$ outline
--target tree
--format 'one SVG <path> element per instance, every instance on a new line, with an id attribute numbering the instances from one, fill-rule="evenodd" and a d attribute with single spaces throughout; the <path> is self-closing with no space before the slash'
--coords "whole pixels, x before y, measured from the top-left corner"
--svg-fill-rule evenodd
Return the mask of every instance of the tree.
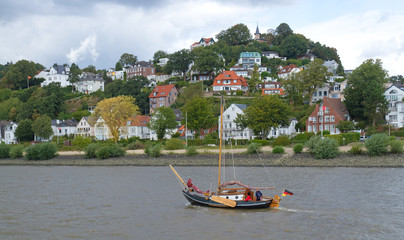
<path id="1" fill-rule="evenodd" d="M 215 118 L 213 107 L 211 103 L 209 103 L 207 99 L 202 97 L 196 97 L 191 101 L 190 101 L 183 107 L 182 112 L 187 115 L 187 124 L 188 128 L 195 131 L 196 138 L 197 136 L 198 138 L 200 129 L 208 129 L 214 127 L 217 122 L 217 118 Z M 182 124 L 185 124 L 186 119 L 182 119 Z"/>
<path id="2" fill-rule="evenodd" d="M 123 69 L 122 63 L 119 61 L 118 61 L 115 66 L 115 71 L 122 71 Z"/>
<path id="3" fill-rule="evenodd" d="M 127 119 L 134 116 L 139 113 L 138 108 L 135 104 L 135 98 L 128 96 L 116 96 L 118 97 L 104 99 L 98 103 L 94 111 L 94 116 L 102 118 L 107 126 L 112 135 L 115 142 L 119 141 L 119 131 L 121 127 L 126 126 Z"/>
<path id="4" fill-rule="evenodd" d="M 219 55 L 209 48 L 207 47 L 199 47 L 197 48 L 196 48 L 192 51 L 195 57 L 193 69 L 197 70 L 201 73 L 206 73 L 210 75 L 211 75 L 215 72 L 217 72 L 224 68 L 224 64 L 223 60 L 219 57 Z"/>
<path id="5" fill-rule="evenodd" d="M 153 115 L 148 124 L 148 127 L 152 130 L 156 132 L 158 140 L 162 140 L 166 134 L 167 130 L 175 128 L 177 125 L 176 121 L 176 116 L 174 112 L 171 108 L 162 107 L 158 107 L 160 108 L 155 109 L 154 115 Z"/>
<path id="6" fill-rule="evenodd" d="M 20 111 L 23 104 L 18 98 L 14 97 L 12 97 L 0 103 L 0 120 L 9 120 L 16 121 L 16 117 L 18 113 L 18 111 Z"/>
<path id="7" fill-rule="evenodd" d="M 51 135 L 52 137 L 53 131 L 51 127 L 51 118 L 46 115 L 41 115 L 41 116 L 34 120 L 33 124 L 32 122 L 32 127 L 34 134 L 42 139 L 49 139 Z"/>
<path id="8" fill-rule="evenodd" d="M 283 85 L 282 85 L 285 92 L 286 97 L 289 101 L 290 106 L 291 105 L 301 105 L 303 102 L 303 98 L 302 83 L 296 75 L 297 74 L 292 74 L 290 77 L 282 81 Z"/>
<path id="9" fill-rule="evenodd" d="M 28 119 L 25 119 L 20 121 L 17 128 L 15 132 L 15 136 L 16 136 L 18 141 L 21 142 L 28 142 L 33 140 L 34 138 L 34 133 L 32 129 L 32 124 L 33 124 L 32 120 Z"/>
<path id="10" fill-rule="evenodd" d="M 242 24 L 237 24 L 225 30 L 222 30 L 219 34 L 215 35 L 218 40 L 218 41 L 222 41 L 228 44 L 229 46 L 242 45 L 246 44 L 250 42 L 252 38 L 250 31 L 246 25 Z"/>
<path id="11" fill-rule="evenodd" d="M 182 49 L 182 50 L 176 52 L 170 55 L 169 60 L 166 66 L 166 69 L 170 72 L 181 72 L 183 75 L 184 81 L 186 81 L 186 74 L 189 69 L 190 64 L 193 62 L 194 57 L 193 53 L 186 49 Z"/>
<path id="12" fill-rule="evenodd" d="M 44 68 L 42 65 L 34 63 L 35 62 L 24 60 L 20 60 L 15 64 L 11 66 L 4 77 L 1 82 L 1 87 L 5 88 L 18 89 L 26 88 L 34 85 L 34 77 L 37 73 L 39 71 L 43 70 Z M 37 85 L 41 82 L 37 81 L 36 84 Z"/>
<path id="13" fill-rule="evenodd" d="M 354 123 L 351 121 L 340 121 L 336 126 L 341 132 L 345 133 L 350 130 L 353 130 L 354 128 Z"/>
<path id="14" fill-rule="evenodd" d="M 302 55 L 306 53 L 308 48 L 307 41 L 304 37 L 303 37 L 299 35 L 293 34 L 288 36 L 281 42 L 280 49 L 280 54 L 285 57 L 290 58 L 296 59 L 299 55 Z"/>
<path id="15" fill-rule="evenodd" d="M 72 84 L 76 83 L 80 81 L 80 75 L 82 72 L 78 66 L 77 64 L 73 63 L 72 63 L 70 67 L 69 78 L 68 76 L 68 81 Z"/>
<path id="16" fill-rule="evenodd" d="M 281 23 L 276 29 L 275 31 L 274 44 L 276 45 L 280 45 L 285 38 L 293 34 L 293 30 L 289 27 L 289 25 L 285 23 Z"/>
<path id="17" fill-rule="evenodd" d="M 384 94 L 383 84 L 387 82 L 387 71 L 383 69 L 381 60 L 368 59 L 364 62 L 349 75 L 347 84 L 351 87 L 345 89 L 345 103 L 351 116 L 358 121 L 367 121 L 368 123 L 372 123 L 372 126 L 376 126 L 377 120 L 382 120 L 387 113 L 388 108 L 388 104 Z"/>
<path id="18" fill-rule="evenodd" d="M 96 67 L 93 65 L 89 65 L 81 71 L 86 72 L 97 73 Z"/>
<path id="19" fill-rule="evenodd" d="M 250 89 L 250 92 L 256 92 L 257 90 L 257 86 L 260 82 L 260 76 L 258 70 L 258 65 L 256 64 L 255 63 L 252 74 L 251 79 L 248 80 L 248 84 Z"/>
<path id="20" fill-rule="evenodd" d="M 245 110 L 244 115 L 239 115 L 236 119 L 236 124 L 240 126 L 247 126 L 254 131 L 255 134 L 261 135 L 261 138 L 264 139 L 268 136 L 269 132 L 272 128 L 276 128 L 280 126 L 289 124 L 289 118 L 291 114 L 290 107 L 284 102 L 276 95 L 266 95 L 254 98 L 251 105 Z"/>
<path id="21" fill-rule="evenodd" d="M 296 76 L 299 80 L 301 84 L 302 88 L 302 90 L 305 90 L 308 95 L 310 105 L 312 102 L 312 96 L 317 87 L 321 87 L 325 84 L 327 80 L 327 76 L 329 76 L 332 74 L 327 72 L 327 68 L 321 64 L 324 62 L 320 59 L 316 59 L 308 65 L 307 68 L 300 72 L 298 72 Z"/>
<path id="22" fill-rule="evenodd" d="M 155 52 L 153 56 L 153 62 L 156 66 L 157 63 L 159 63 L 159 59 L 162 58 L 166 58 L 170 55 L 168 53 L 162 50 L 159 50 Z"/>
<path id="23" fill-rule="evenodd" d="M 133 55 L 134 54 L 125 53 L 123 54 L 122 54 L 119 60 L 119 62 L 120 62 L 122 66 L 131 65 L 129 66 L 134 66 L 136 64 L 137 60 L 137 56 Z"/>
<path id="24" fill-rule="evenodd" d="M 183 88 L 176 101 L 176 105 L 180 107 L 184 106 L 185 105 L 192 100 L 197 97 L 202 97 L 204 92 L 203 93 L 203 88 L 201 84 L 202 83 L 191 83 L 193 84 L 189 84 L 189 86 Z"/>

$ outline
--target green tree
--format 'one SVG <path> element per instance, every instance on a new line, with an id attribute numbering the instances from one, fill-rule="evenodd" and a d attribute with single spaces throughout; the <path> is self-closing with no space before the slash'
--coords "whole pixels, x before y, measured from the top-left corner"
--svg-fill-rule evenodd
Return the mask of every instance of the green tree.
<path id="1" fill-rule="evenodd" d="M 9 120 L 16 121 L 16 118 L 19 111 L 20 111 L 23 104 L 18 98 L 14 97 L 12 97 L 0 103 L 0 120 Z"/>
<path id="2" fill-rule="evenodd" d="M 212 75 L 217 72 L 224 68 L 224 63 L 217 53 L 216 53 L 211 49 L 207 47 L 199 47 L 197 48 L 196 48 L 192 51 L 195 57 L 194 62 L 193 68 L 201 73 L 206 73 L 210 75 Z"/>
<path id="3" fill-rule="evenodd" d="M 253 70 L 251 78 L 248 80 L 248 84 L 250 89 L 250 92 L 255 92 L 259 89 L 257 87 L 260 82 L 261 82 L 260 77 L 260 75 L 258 71 L 258 66 L 259 65 L 255 64 Z"/>
<path id="4" fill-rule="evenodd" d="M 275 32 L 274 43 L 276 45 L 280 45 L 285 38 L 293 34 L 293 31 L 287 23 L 282 23 L 276 28 Z"/>
<path id="5" fill-rule="evenodd" d="M 200 97 L 196 97 L 191 101 L 184 105 L 181 111 L 187 115 L 187 124 L 188 128 L 195 131 L 196 138 L 197 136 L 198 138 L 200 129 L 208 129 L 213 127 L 217 123 L 217 119 L 214 114 L 214 109 L 212 105 L 206 98 Z M 182 124 L 185 124 L 185 117 L 182 121 Z"/>
<path id="6" fill-rule="evenodd" d="M 123 69 L 122 63 L 119 61 L 118 61 L 115 66 L 115 71 L 122 71 Z"/>
<path id="7" fill-rule="evenodd" d="M 43 70 L 44 68 L 43 66 L 35 63 L 31 61 L 24 60 L 20 60 L 9 69 L 4 77 L 1 81 L 0 87 L 5 88 L 18 89 L 27 88 L 29 84 L 29 86 L 37 85 L 41 82 L 34 82 L 34 77 L 37 73 L 39 71 Z"/>
<path id="8" fill-rule="evenodd" d="M 340 121 L 336 126 L 341 132 L 345 133 L 349 131 L 349 130 L 353 130 L 354 128 L 354 123 L 351 121 Z"/>
<path id="9" fill-rule="evenodd" d="M 15 132 L 15 136 L 16 136 L 18 141 L 21 142 L 28 142 L 33 140 L 34 138 L 34 133 L 32 127 L 33 122 L 29 119 L 25 119 L 21 121 L 20 121 L 17 128 Z"/>
<path id="10" fill-rule="evenodd" d="M 157 63 L 159 63 L 159 59 L 162 58 L 168 58 L 169 54 L 166 52 L 162 50 L 159 50 L 155 52 L 153 56 L 153 62 L 156 66 Z"/>
<path id="11" fill-rule="evenodd" d="M 32 123 L 32 127 L 34 134 L 38 137 L 39 137 L 44 140 L 45 139 L 49 139 L 51 135 L 52 137 L 53 131 L 51 127 L 51 118 L 45 115 L 43 115 L 39 117 Z"/>
<path id="12" fill-rule="evenodd" d="M 283 85 L 282 86 L 285 91 L 286 98 L 289 100 L 289 104 L 292 105 L 301 105 L 303 102 L 303 97 L 302 83 L 296 75 L 297 74 L 292 74 L 290 77 L 282 81 Z"/>
<path id="13" fill-rule="evenodd" d="M 368 59 L 364 62 L 349 75 L 348 80 L 348 86 L 351 86 L 345 89 L 345 103 L 351 116 L 358 121 L 366 121 L 376 127 L 377 120 L 384 120 L 384 116 L 387 114 L 388 108 L 388 104 L 384 94 L 383 84 L 387 82 L 387 71 L 383 69 L 381 60 Z"/>
<path id="14" fill-rule="evenodd" d="M 170 72 L 182 72 L 184 81 L 186 81 L 186 73 L 188 72 L 190 64 L 194 61 L 194 57 L 193 53 L 186 49 L 182 49 L 182 50 L 176 52 L 170 55 L 169 60 L 166 66 L 166 69 Z"/>
<path id="15" fill-rule="evenodd" d="M 219 34 L 215 35 L 218 40 L 218 41 L 222 41 L 226 43 L 230 46 L 241 45 L 246 44 L 250 42 L 252 38 L 250 31 L 246 25 L 240 23 L 235 25 L 231 27 L 226 30 L 222 30 Z"/>
<path id="16" fill-rule="evenodd" d="M 245 110 L 244 115 L 239 115 L 236 119 L 237 125 L 242 126 L 247 126 L 254 131 L 255 134 L 259 134 L 263 140 L 268 136 L 269 132 L 272 128 L 276 128 L 282 125 L 288 124 L 291 113 L 290 107 L 284 102 L 276 95 L 266 95 L 264 96 L 255 97 L 250 106 Z"/>
<path id="17" fill-rule="evenodd" d="M 77 64 L 73 63 L 72 63 L 70 67 L 70 70 L 68 80 L 71 84 L 76 83 L 80 81 L 80 75 L 82 72 Z"/>
<path id="18" fill-rule="evenodd" d="M 133 55 L 134 54 L 125 53 L 123 54 L 122 54 L 119 60 L 119 62 L 120 62 L 122 66 L 127 66 L 125 65 L 133 66 L 135 65 L 138 59 L 137 56 Z"/>
<path id="19" fill-rule="evenodd" d="M 96 67 L 93 65 L 89 65 L 81 71 L 86 72 L 97 73 Z"/>
<path id="20" fill-rule="evenodd" d="M 280 54 L 285 57 L 290 58 L 296 59 L 299 55 L 302 55 L 306 53 L 308 48 L 307 41 L 304 37 L 303 37 L 299 35 L 293 34 L 288 36 L 281 42 L 280 49 Z"/>
<path id="21" fill-rule="evenodd" d="M 197 97 L 203 97 L 203 90 L 202 83 L 191 83 L 193 84 L 189 84 L 189 86 L 184 87 L 180 93 L 176 101 L 176 105 L 177 107 L 181 107 L 185 105 L 192 100 Z"/>
<path id="22" fill-rule="evenodd" d="M 331 74 L 327 72 L 327 68 L 321 64 L 324 62 L 320 59 L 316 59 L 308 65 L 307 68 L 302 71 L 297 73 L 296 77 L 298 78 L 301 84 L 303 90 L 305 90 L 308 95 L 310 105 L 312 102 L 312 96 L 317 87 L 322 87 L 327 81 L 327 77 L 331 75 Z"/>
<path id="23" fill-rule="evenodd" d="M 164 139 L 164 137 L 169 129 L 174 129 L 177 125 L 176 121 L 176 116 L 174 112 L 171 108 L 161 107 L 156 109 L 155 110 L 154 114 L 148 123 L 148 127 L 152 130 L 156 132 L 158 140 L 159 139 L 160 140 Z"/>

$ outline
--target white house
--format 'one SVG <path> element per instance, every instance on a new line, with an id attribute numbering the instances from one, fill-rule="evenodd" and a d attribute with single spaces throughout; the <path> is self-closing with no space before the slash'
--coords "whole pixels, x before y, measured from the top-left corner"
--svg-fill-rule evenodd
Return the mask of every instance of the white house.
<path id="1" fill-rule="evenodd" d="M 108 70 L 106 74 L 108 78 L 109 77 L 113 80 L 120 79 L 124 79 L 124 75 L 125 71 L 124 67 L 123 70 L 115 71 L 115 69 L 112 68 L 108 69 Z"/>
<path id="2" fill-rule="evenodd" d="M 51 83 L 56 82 L 56 83 L 60 83 L 61 87 L 65 87 L 71 85 L 71 84 L 68 80 L 69 76 L 70 68 L 66 66 L 60 65 L 57 65 L 53 66 L 48 70 L 41 71 L 40 73 L 35 76 L 35 78 L 43 78 L 46 80 L 45 81 L 41 83 L 41 87 L 46 86 Z"/>
<path id="3" fill-rule="evenodd" d="M 398 87 L 394 85 L 391 86 L 391 87 L 386 90 L 385 90 L 384 94 L 388 102 L 389 108 L 389 112 L 385 117 L 388 124 L 392 125 L 397 128 L 401 128 L 404 127 L 404 89 Z"/>
<path id="4" fill-rule="evenodd" d="M 77 121 L 73 120 L 52 120 L 51 122 L 51 126 L 53 131 L 53 135 L 56 136 L 67 136 L 76 134 L 77 128 Z"/>
<path id="5" fill-rule="evenodd" d="M 94 121 L 89 117 L 83 117 L 79 122 L 76 127 L 76 135 L 79 135 L 85 137 L 90 137 L 94 136 Z"/>
<path id="6" fill-rule="evenodd" d="M 102 74 L 96 74 L 88 72 L 85 72 L 81 74 L 79 82 L 75 83 L 74 84 L 75 89 L 80 92 L 89 94 L 95 92 L 100 89 L 102 91 L 104 91 L 104 80 Z"/>
<path id="7" fill-rule="evenodd" d="M 5 126 L 4 129 L 4 142 L 7 144 L 13 144 L 17 143 L 17 139 L 15 135 L 15 132 L 18 126 L 18 124 L 14 122 L 11 122 Z"/>
<path id="8" fill-rule="evenodd" d="M 251 139 L 253 135 L 253 131 L 252 130 L 248 128 L 244 129 L 239 128 L 235 122 L 236 117 L 237 118 L 238 114 L 243 115 L 244 115 L 244 110 L 248 107 L 244 104 L 231 104 L 231 106 L 224 111 L 223 114 L 223 137 L 225 140 L 232 139 Z M 219 128 L 218 131 L 220 131 L 220 116 L 218 119 L 218 124 Z"/>
<path id="9" fill-rule="evenodd" d="M 343 100 L 344 102 L 344 91 L 347 86 L 347 80 L 343 80 L 345 81 L 338 83 L 340 82 L 335 82 L 333 86 L 332 86 L 330 90 L 329 97 L 334 98 L 340 98 L 342 102 Z"/>
<path id="10" fill-rule="evenodd" d="M 323 66 L 327 67 L 327 71 L 334 74 L 335 76 L 338 67 L 338 63 L 334 60 L 330 60 L 332 61 L 325 61 L 323 64 Z"/>
<path id="11" fill-rule="evenodd" d="M 241 51 L 240 56 L 238 63 L 241 66 L 246 69 L 253 69 L 256 63 L 259 67 L 261 64 L 261 55 L 257 52 L 242 52 Z"/>
<path id="12" fill-rule="evenodd" d="M 232 67 L 231 66 L 230 71 L 234 71 L 238 76 L 244 77 L 248 77 L 249 75 L 248 69 L 244 69 L 243 67 L 236 65 Z"/>
<path id="13" fill-rule="evenodd" d="M 272 128 L 269 133 L 267 137 L 270 138 L 276 138 L 282 135 L 286 135 L 289 136 L 294 135 L 296 134 L 296 130 L 295 127 L 298 122 L 296 119 L 292 119 L 289 124 L 288 126 L 281 126 L 277 128 Z"/>
<path id="14" fill-rule="evenodd" d="M 291 76 L 291 74 L 300 72 L 301 70 L 300 68 L 293 64 L 283 67 L 281 67 L 278 73 L 279 78 L 286 79 Z"/>
<path id="15" fill-rule="evenodd" d="M 147 126 L 147 125 L 150 120 L 150 116 L 144 115 L 136 115 L 138 116 L 128 119 L 127 124 L 127 136 L 128 138 L 133 137 L 138 137 L 141 139 L 150 139 L 150 130 Z"/>
<path id="16" fill-rule="evenodd" d="M 325 85 L 321 87 L 317 87 L 313 93 L 312 100 L 313 104 L 314 103 L 318 101 L 323 99 L 323 97 L 329 97 L 330 92 L 330 88 L 332 88 L 327 84 L 325 84 Z"/>
<path id="17" fill-rule="evenodd" d="M 243 77 L 239 76 L 233 71 L 224 71 L 216 77 L 212 85 L 213 87 L 213 91 L 216 92 L 225 91 L 227 92 L 241 90 L 245 92 L 248 90 L 248 86 L 247 81 Z"/>
<path id="18" fill-rule="evenodd" d="M 94 135 L 97 140 L 107 140 L 113 137 L 112 136 L 112 135 L 107 125 L 106 125 L 104 120 L 100 117 L 101 118 L 98 118 L 94 125 Z"/>

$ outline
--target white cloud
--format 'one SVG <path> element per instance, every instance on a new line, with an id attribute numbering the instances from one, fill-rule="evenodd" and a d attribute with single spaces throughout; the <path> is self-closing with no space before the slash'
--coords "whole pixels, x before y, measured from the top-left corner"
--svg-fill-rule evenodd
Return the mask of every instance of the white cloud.
<path id="1" fill-rule="evenodd" d="M 404 47 L 404 29 L 399 27 L 404 24 L 404 16 L 402 13 L 381 11 L 370 11 L 360 14 L 349 14 L 324 22 L 314 24 L 298 29 L 298 32 L 303 34 L 312 40 L 337 49 L 345 69 L 354 69 L 367 59 L 371 58 L 376 59 L 381 59 L 383 62 L 383 67 L 388 70 L 390 75 L 404 74 L 400 65 L 404 58 L 403 45 Z"/>
<path id="2" fill-rule="evenodd" d="M 69 50 L 71 51 L 65 56 L 68 58 L 69 63 L 76 63 L 81 60 L 85 59 L 85 57 L 89 54 L 94 62 L 96 61 L 99 54 L 96 49 L 97 36 L 95 34 L 91 34 L 93 35 L 90 35 L 79 44 L 81 45 L 77 48 Z"/>

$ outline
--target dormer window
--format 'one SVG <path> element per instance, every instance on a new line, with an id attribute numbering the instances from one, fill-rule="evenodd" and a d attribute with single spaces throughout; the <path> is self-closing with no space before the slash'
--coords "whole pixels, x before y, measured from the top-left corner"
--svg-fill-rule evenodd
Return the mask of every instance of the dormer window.
<path id="1" fill-rule="evenodd" d="M 161 95 L 164 95 L 165 93 L 166 92 L 162 92 Z"/>
<path id="2" fill-rule="evenodd" d="M 216 82 L 219 84 L 222 82 L 219 80 Z"/>

